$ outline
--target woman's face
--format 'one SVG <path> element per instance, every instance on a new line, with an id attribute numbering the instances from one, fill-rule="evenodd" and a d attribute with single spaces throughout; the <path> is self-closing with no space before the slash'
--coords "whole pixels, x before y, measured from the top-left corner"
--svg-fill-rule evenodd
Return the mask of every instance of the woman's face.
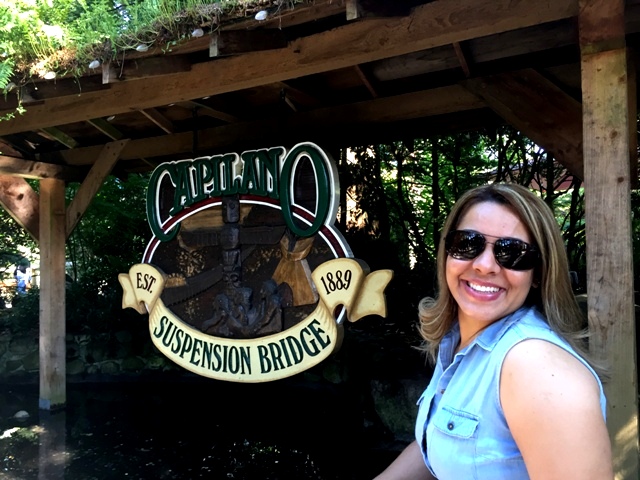
<path id="1" fill-rule="evenodd" d="M 519 239 L 532 244 L 532 240 L 521 220 L 508 207 L 492 202 L 482 202 L 471 207 L 460 220 L 456 230 L 473 230 L 486 235 L 487 242 L 484 251 L 473 260 L 459 260 L 447 255 L 446 264 L 446 279 L 448 287 L 458 306 L 458 319 L 461 324 L 474 325 L 479 330 L 515 311 L 524 304 L 533 281 L 533 270 L 517 271 L 503 268 L 496 261 L 493 254 L 493 242 L 502 237 L 510 237 Z"/>

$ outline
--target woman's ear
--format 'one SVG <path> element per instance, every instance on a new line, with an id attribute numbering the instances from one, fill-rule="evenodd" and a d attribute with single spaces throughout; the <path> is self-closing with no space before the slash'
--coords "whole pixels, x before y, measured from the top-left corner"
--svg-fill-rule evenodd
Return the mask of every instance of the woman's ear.
<path id="1" fill-rule="evenodd" d="M 536 289 L 540 287 L 540 275 L 536 268 L 536 272 L 535 270 L 534 273 L 531 286 L 532 286 L 532 288 Z"/>

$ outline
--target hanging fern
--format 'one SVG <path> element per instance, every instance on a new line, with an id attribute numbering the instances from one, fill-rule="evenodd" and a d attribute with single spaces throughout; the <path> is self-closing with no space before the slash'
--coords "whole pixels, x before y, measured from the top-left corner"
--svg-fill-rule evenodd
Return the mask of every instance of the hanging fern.
<path id="1" fill-rule="evenodd" d="M 8 58 L 1 62 L 0 63 L 0 90 L 4 91 L 7 90 L 11 82 L 11 78 L 14 70 L 14 63 L 12 59 Z"/>

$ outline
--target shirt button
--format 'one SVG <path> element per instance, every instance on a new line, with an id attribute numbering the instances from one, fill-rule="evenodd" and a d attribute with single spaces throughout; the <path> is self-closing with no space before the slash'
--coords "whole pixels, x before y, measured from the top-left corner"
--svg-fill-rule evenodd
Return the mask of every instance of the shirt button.
<path id="1" fill-rule="evenodd" d="M 454 423 L 453 422 L 449 422 L 447 426 L 448 430 L 452 431 L 454 427 Z"/>

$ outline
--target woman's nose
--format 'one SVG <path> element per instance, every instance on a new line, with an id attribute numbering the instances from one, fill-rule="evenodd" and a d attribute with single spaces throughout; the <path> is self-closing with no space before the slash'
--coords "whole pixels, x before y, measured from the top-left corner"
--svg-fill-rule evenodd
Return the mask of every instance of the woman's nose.
<path id="1" fill-rule="evenodd" d="M 497 262 L 493 253 L 493 245 L 487 242 L 483 251 L 479 256 L 475 258 L 473 262 L 473 266 L 476 270 L 481 271 L 485 273 L 495 272 L 499 270 L 500 266 Z"/>

